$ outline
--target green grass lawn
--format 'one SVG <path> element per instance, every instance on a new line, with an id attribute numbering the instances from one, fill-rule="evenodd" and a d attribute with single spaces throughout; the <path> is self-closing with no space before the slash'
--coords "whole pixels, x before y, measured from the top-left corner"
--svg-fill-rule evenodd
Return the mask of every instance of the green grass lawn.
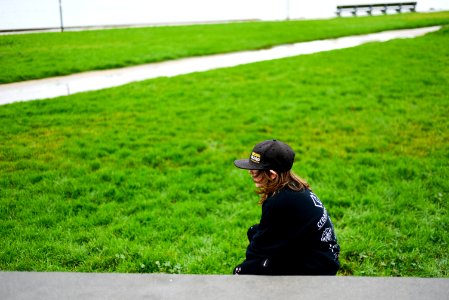
<path id="1" fill-rule="evenodd" d="M 141 28 L 55 33 L 50 33 L 0 36 L 0 84 L 5 83 L 74 73 L 89 70 L 106 69 L 186 57 L 228 52 L 240 50 L 268 48 L 274 45 L 330 38 L 395 29 L 420 27 L 445 24 L 449 24 L 449 12 L 439 12 L 435 13 L 416 13 L 369 17 L 345 18 L 338 18 L 327 20 L 318 20 L 278 22 L 254 22 L 208 25 Z"/>
<path id="2" fill-rule="evenodd" d="M 259 220 L 260 210 L 251 180 L 246 172 L 235 168 L 232 160 L 247 156 L 255 143 L 268 138 L 277 138 L 290 144 L 297 152 L 295 171 L 310 182 L 314 191 L 325 203 L 335 225 L 342 249 L 340 275 L 449 277 L 449 216 L 448 209 L 449 179 L 449 47 L 449 29 L 445 29 L 420 38 L 368 44 L 358 47 L 169 78 L 149 80 L 121 87 L 46 100 L 0 106 L 0 270 L 72 271 L 93 272 L 149 272 L 227 274 L 244 258 L 247 228 Z"/>

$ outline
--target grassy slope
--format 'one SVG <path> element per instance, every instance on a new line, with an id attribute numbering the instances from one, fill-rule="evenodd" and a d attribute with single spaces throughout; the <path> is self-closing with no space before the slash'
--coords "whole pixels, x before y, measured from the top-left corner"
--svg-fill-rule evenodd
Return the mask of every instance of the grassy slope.
<path id="1" fill-rule="evenodd" d="M 112 68 L 185 57 L 227 52 L 245 49 L 258 49 L 280 44 L 366 33 L 392 29 L 422 27 L 449 23 L 449 11 L 429 14 L 418 13 L 370 17 L 346 18 L 315 21 L 258 22 L 170 27 L 141 28 L 55 33 L 0 36 L 0 83 L 4 83 L 69 74 L 88 70 Z"/>
<path id="2" fill-rule="evenodd" d="M 373 275 L 449 277 L 448 256 L 449 133 L 448 129 L 449 29 L 420 38 L 368 44 L 360 47 L 171 78 L 162 78 L 105 90 L 44 101 L 11 104 L 0 107 L 0 270 L 43 270 L 127 272 L 215 273 L 228 274 L 244 256 L 246 228 L 258 221 L 260 211 L 247 173 L 233 167 L 233 160 L 247 155 L 253 144 L 267 138 L 276 137 L 291 144 L 298 153 L 295 171 L 307 179 L 328 208 L 342 246 L 342 275 Z"/>

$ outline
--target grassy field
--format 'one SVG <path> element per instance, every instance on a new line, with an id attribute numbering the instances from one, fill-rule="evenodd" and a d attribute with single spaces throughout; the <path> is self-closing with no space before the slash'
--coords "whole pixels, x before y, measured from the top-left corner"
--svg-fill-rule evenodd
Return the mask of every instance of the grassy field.
<path id="1" fill-rule="evenodd" d="M 449 277 L 449 220 L 448 205 L 449 183 L 449 47 L 449 29 L 445 29 L 420 38 L 368 44 L 359 47 L 170 78 L 156 79 L 105 90 L 46 100 L 0 106 L 0 270 L 74 271 L 91 272 L 147 272 L 227 274 L 244 258 L 247 227 L 257 222 L 261 214 L 248 173 L 233 167 L 233 159 L 247 156 L 255 142 L 274 137 L 289 143 L 298 152 L 294 171 L 309 181 L 326 206 L 333 220 L 342 249 L 340 275 Z"/>
<path id="2" fill-rule="evenodd" d="M 368 33 L 392 29 L 411 28 L 445 24 L 449 24 L 449 12 L 439 12 L 435 13 L 415 13 L 370 17 L 342 18 L 314 21 L 262 22 L 233 23 L 229 24 L 120 29 L 109 30 L 0 36 L 0 84 L 5 83 L 74 73 L 88 70 L 113 68 L 185 57 L 228 52 L 245 49 L 258 49 L 270 47 L 274 45 Z"/>

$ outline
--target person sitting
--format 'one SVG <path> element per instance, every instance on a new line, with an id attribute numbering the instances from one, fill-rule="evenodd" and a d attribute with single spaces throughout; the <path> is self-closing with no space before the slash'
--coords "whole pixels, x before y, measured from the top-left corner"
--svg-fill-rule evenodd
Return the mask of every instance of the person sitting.
<path id="1" fill-rule="evenodd" d="M 268 140 L 257 144 L 252 151 L 249 158 L 236 160 L 234 163 L 236 167 L 248 170 L 258 190 L 262 212 L 259 224 L 251 226 L 247 232 L 249 243 L 246 252 L 246 259 L 240 264 L 234 268 L 233 274 L 238 275 L 248 274 L 261 275 L 335 275 L 340 268 L 339 257 L 340 249 L 329 214 L 322 202 L 312 191 L 308 183 L 291 171 L 293 165 L 295 154 L 291 147 L 279 140 Z"/>

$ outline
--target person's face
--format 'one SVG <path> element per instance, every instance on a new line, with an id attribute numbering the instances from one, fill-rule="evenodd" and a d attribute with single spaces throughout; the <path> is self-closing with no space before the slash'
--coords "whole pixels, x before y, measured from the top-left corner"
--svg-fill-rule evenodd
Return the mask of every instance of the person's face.
<path id="1" fill-rule="evenodd" d="M 249 174 L 250 174 L 257 188 L 263 187 L 267 182 L 268 180 L 266 176 L 263 176 L 263 172 L 265 171 L 257 170 L 249 170 Z M 273 180 L 277 177 L 277 173 L 275 171 L 271 170 L 270 171 L 270 179 Z"/>
<path id="2" fill-rule="evenodd" d="M 262 187 L 265 183 L 264 177 L 262 175 L 262 171 L 258 170 L 249 170 L 249 174 L 250 174 L 257 188 L 258 188 Z"/>

